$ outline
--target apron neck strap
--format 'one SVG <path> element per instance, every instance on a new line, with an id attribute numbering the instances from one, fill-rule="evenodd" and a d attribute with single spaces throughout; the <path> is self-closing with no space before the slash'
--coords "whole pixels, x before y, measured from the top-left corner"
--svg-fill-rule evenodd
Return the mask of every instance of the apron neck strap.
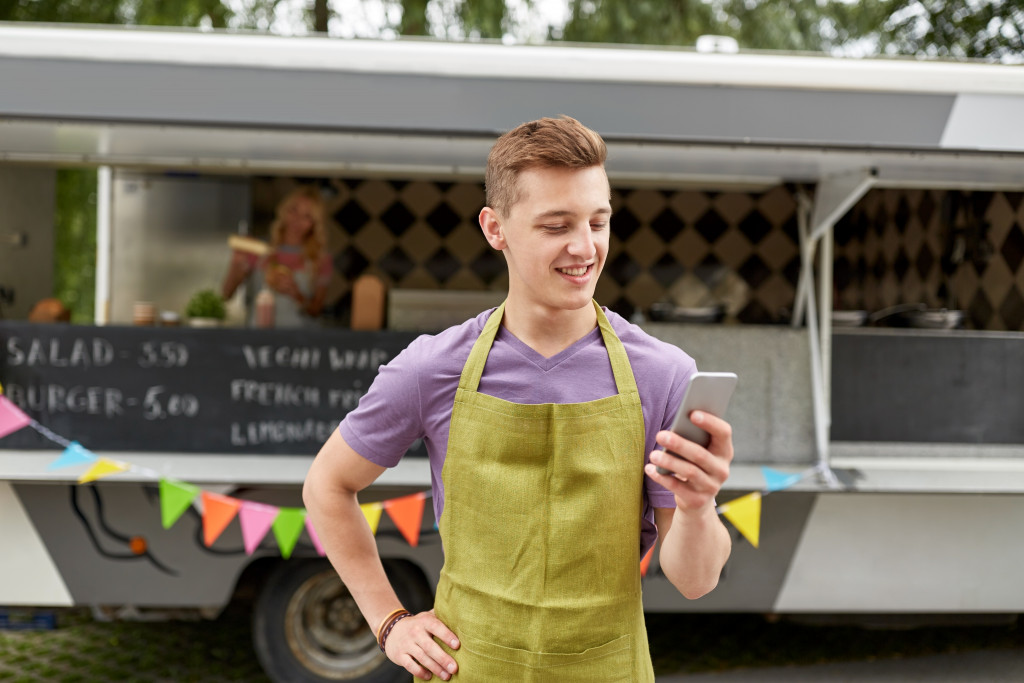
<path id="1" fill-rule="evenodd" d="M 621 341 L 613 329 L 610 322 L 599 305 L 594 300 L 593 304 L 596 310 L 598 322 L 604 343 L 608 352 L 617 388 L 619 394 L 638 394 L 637 386 L 626 351 Z"/>
<path id="2" fill-rule="evenodd" d="M 489 352 L 501 324 L 505 306 L 504 301 L 489 317 L 481 333 L 474 344 L 460 377 L 459 389 L 466 391 L 477 392 Z M 619 394 L 638 394 L 634 376 L 625 349 L 600 306 L 593 300 L 593 305 L 596 311 L 598 324 L 610 361 L 617 388 Z"/>
<path id="3" fill-rule="evenodd" d="M 459 383 L 459 389 L 466 391 L 477 392 L 490 348 L 502 321 L 506 302 L 502 302 L 489 317 L 481 333 L 478 337 L 462 370 Z"/>

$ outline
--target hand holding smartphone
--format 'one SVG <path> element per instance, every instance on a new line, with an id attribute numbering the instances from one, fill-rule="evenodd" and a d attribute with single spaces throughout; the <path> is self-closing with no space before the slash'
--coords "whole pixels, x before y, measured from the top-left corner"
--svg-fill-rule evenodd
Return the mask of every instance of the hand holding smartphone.
<path id="1" fill-rule="evenodd" d="M 717 417 L 724 418 L 731 396 L 738 380 L 737 375 L 731 372 L 697 372 L 691 377 L 673 424 L 671 431 L 706 448 L 710 440 L 710 435 L 692 423 L 689 418 L 691 411 L 698 410 L 708 413 Z M 670 470 L 657 466 L 657 471 L 662 474 L 673 474 Z M 677 457 L 682 457 L 670 451 L 666 451 Z"/>

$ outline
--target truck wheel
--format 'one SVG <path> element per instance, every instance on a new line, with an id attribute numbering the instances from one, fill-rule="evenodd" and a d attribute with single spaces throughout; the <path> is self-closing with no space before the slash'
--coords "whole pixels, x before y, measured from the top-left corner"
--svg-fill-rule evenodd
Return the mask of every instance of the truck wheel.
<path id="1" fill-rule="evenodd" d="M 253 622 L 253 638 L 256 654 L 264 671 L 275 682 L 319 683 L 327 681 L 354 681 L 360 683 L 389 683 L 409 680 L 410 674 L 392 663 L 380 652 L 372 629 L 366 624 L 351 595 L 329 562 L 323 558 L 283 561 L 269 575 L 255 603 Z M 407 562 L 385 560 L 385 570 L 403 606 L 415 613 L 432 607 L 433 596 L 429 585 L 418 569 Z"/>

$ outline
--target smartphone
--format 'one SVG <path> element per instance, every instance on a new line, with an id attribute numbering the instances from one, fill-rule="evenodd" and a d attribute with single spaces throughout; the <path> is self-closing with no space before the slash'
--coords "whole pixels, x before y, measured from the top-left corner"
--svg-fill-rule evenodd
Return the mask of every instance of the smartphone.
<path id="1" fill-rule="evenodd" d="M 671 431 L 689 440 L 706 447 L 710 441 L 710 435 L 692 423 L 688 417 L 693 410 L 700 410 L 718 417 L 724 417 L 731 397 L 738 380 L 737 375 L 731 372 L 697 372 L 692 376 L 674 420 Z M 670 470 L 658 466 L 657 471 L 662 474 L 671 474 Z"/>

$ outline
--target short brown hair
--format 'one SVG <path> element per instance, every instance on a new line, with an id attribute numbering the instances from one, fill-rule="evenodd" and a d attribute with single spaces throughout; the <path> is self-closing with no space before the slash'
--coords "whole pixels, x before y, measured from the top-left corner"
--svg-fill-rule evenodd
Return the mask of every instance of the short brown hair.
<path id="1" fill-rule="evenodd" d="M 582 169 L 603 165 L 607 156 L 607 148 L 600 135 L 571 117 L 563 116 L 556 118 L 543 118 L 522 124 L 502 135 L 496 142 L 489 153 L 485 176 L 486 204 L 505 217 L 511 207 L 521 199 L 518 184 L 518 177 L 521 172 L 533 168 L 563 168 Z"/>

